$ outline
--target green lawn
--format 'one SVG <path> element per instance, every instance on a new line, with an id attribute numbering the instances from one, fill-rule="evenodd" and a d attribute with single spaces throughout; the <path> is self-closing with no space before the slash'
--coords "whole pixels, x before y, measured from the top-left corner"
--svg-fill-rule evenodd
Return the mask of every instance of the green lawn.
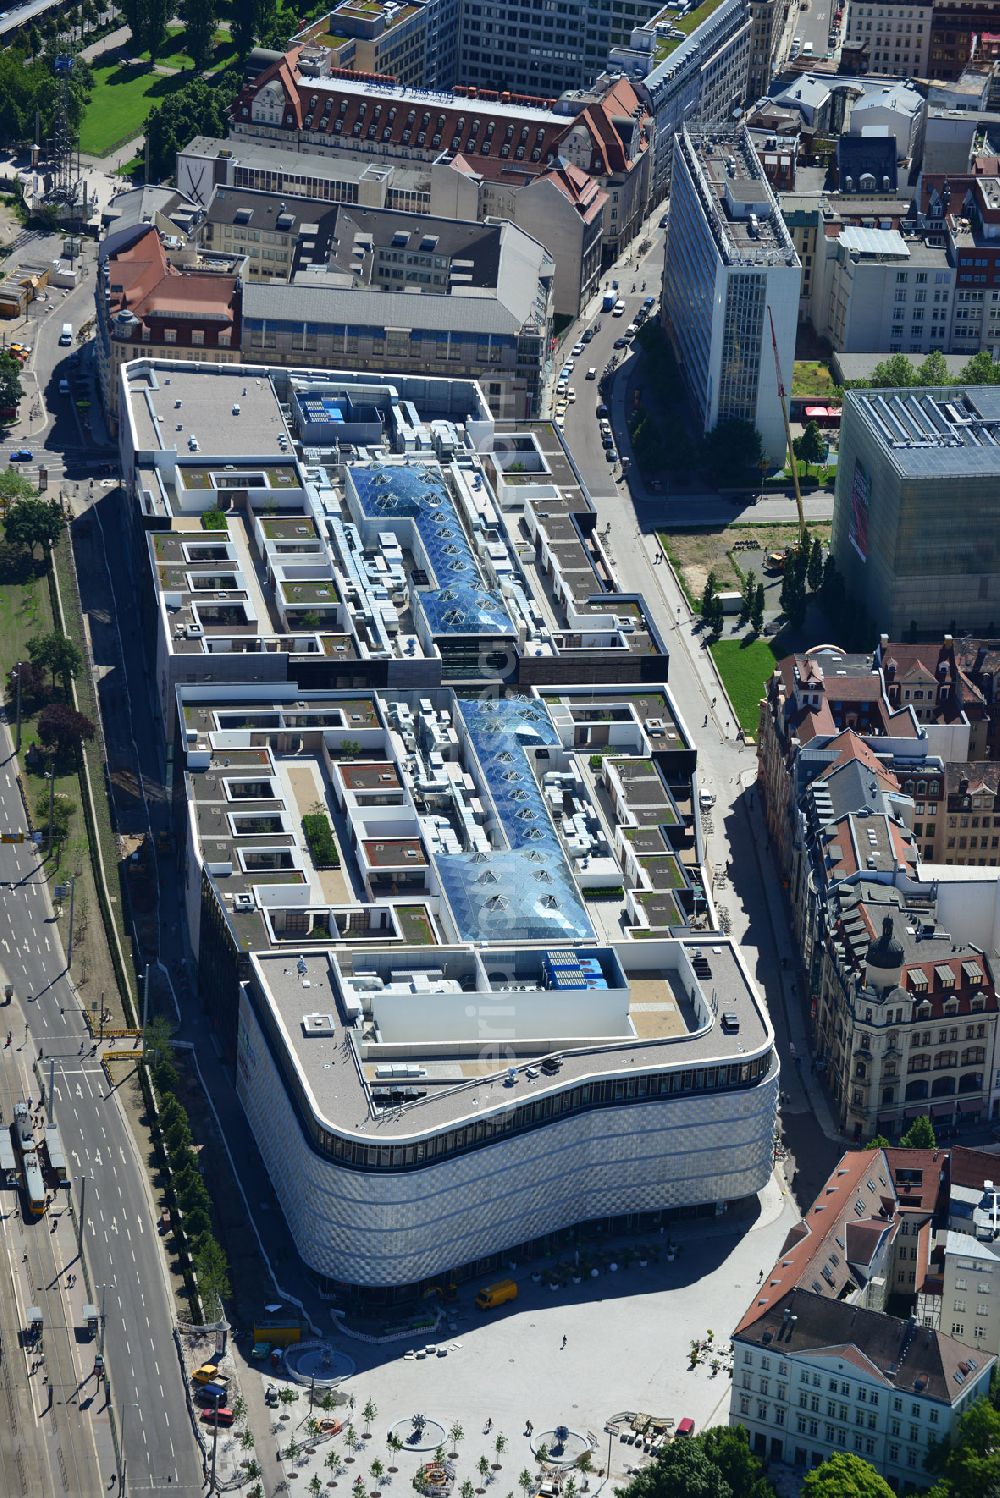
<path id="1" fill-rule="evenodd" d="M 776 658 L 770 643 L 761 638 L 745 644 L 735 640 L 720 640 L 709 647 L 741 726 L 747 734 L 756 737 L 759 717 L 758 705 L 766 683 L 774 669 Z"/>
<path id="2" fill-rule="evenodd" d="M 795 360 L 793 367 L 791 397 L 826 396 L 831 395 L 835 387 L 834 381 L 828 366 L 821 361 Z"/>
<path id="3" fill-rule="evenodd" d="M 717 9 L 722 0 L 703 0 L 703 3 L 680 18 L 671 17 L 669 24 L 685 36 L 689 35 Z M 681 43 L 672 39 L 658 37 L 655 46 L 654 61 L 658 63 L 668 56 Z"/>
<path id="4" fill-rule="evenodd" d="M 112 63 L 93 68 L 94 88 L 80 128 L 80 151 L 86 155 L 105 156 L 117 146 L 141 134 L 150 109 L 185 82 L 185 74 L 159 75 L 147 68 L 128 68 Z"/>
<path id="5" fill-rule="evenodd" d="M 14 694 L 7 686 L 8 673 L 16 661 L 27 658 L 27 643 L 32 637 L 51 633 L 54 627 L 48 580 L 44 575 L 18 581 L 8 580 L 0 584 L 0 666 L 9 720 L 14 723 Z M 72 772 L 56 776 L 56 794 L 67 796 L 74 808 L 68 837 L 60 849 L 60 860 L 53 877 L 61 879 L 80 866 L 89 853 L 86 827 L 80 808 L 79 778 Z M 23 786 L 29 802 L 34 825 L 44 831 L 47 819 L 38 810 L 39 800 L 47 804 L 48 784 L 41 772 L 45 765 L 32 761 L 36 768 L 29 773 L 27 766 L 29 748 L 38 744 L 36 715 L 26 702 L 22 717 L 22 766 L 24 770 Z"/>
<path id="6" fill-rule="evenodd" d="M 157 56 L 156 62 L 164 66 L 179 69 L 193 69 L 192 59 L 183 47 L 184 28 L 179 26 L 167 26 L 167 40 L 164 51 Z M 235 48 L 227 31 L 216 30 L 213 40 L 213 52 L 206 70 L 215 71 L 235 60 Z M 149 61 L 149 51 L 138 54 L 145 61 Z"/>

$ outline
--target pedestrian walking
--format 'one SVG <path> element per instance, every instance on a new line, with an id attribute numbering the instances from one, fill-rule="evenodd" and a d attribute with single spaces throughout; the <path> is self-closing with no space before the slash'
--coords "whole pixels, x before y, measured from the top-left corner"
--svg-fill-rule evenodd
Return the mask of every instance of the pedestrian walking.
<path id="1" fill-rule="evenodd" d="M 567 1345 L 567 1336 L 564 1334 L 562 1338 L 561 1349 L 565 1349 Z"/>

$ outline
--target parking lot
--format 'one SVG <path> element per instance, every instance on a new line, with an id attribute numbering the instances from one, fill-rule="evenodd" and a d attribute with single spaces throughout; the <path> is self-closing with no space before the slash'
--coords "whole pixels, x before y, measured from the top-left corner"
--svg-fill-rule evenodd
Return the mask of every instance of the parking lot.
<path id="1" fill-rule="evenodd" d="M 462 1284 L 454 1301 L 445 1306 L 439 1328 L 414 1339 L 377 1346 L 337 1334 L 333 1340 L 358 1366 L 338 1389 L 354 1401 L 353 1414 L 339 1406 L 335 1414 L 363 1434 L 362 1410 L 370 1400 L 377 1409 L 368 1440 L 341 1477 L 339 1486 L 352 1485 L 360 1472 L 370 1490 L 386 1486 L 386 1476 L 370 1477 L 371 1462 L 398 1464 L 395 1486 L 409 1490 L 421 1457 L 409 1450 L 392 1457 L 385 1442 L 391 1426 L 419 1412 L 448 1431 L 457 1423 L 465 1434 L 457 1444 L 454 1491 L 467 1481 L 513 1493 L 523 1470 L 538 1471 L 532 1445 L 560 1425 L 591 1440 L 595 1472 L 607 1464 L 606 1420 L 624 1410 L 694 1420 L 696 1430 L 727 1419 L 730 1382 L 727 1363 L 712 1374 L 709 1358 L 690 1372 L 689 1345 L 713 1332 L 713 1345 L 722 1350 L 757 1286 L 759 1272 L 773 1262 L 796 1215 L 782 1186 L 772 1177 L 755 1212 L 738 1221 L 727 1218 L 690 1220 L 638 1239 L 598 1239 L 567 1258 L 524 1263 L 500 1272 L 518 1281 L 517 1301 L 485 1314 L 472 1305 L 479 1283 Z M 300 1479 L 329 1481 L 325 1444 L 310 1459 L 292 1463 Z M 620 1482 L 638 1453 L 616 1439 L 612 1445 L 612 1479 Z M 308 1413 L 304 1393 L 294 1405 L 285 1442 Z M 482 1457 L 501 1466 L 485 1479 L 479 1470 Z M 557 1289 L 548 1287 L 553 1269 L 570 1281 Z M 495 1443 L 498 1433 L 509 1443 L 498 1459 Z M 446 1351 L 416 1356 L 428 1346 Z M 342 1436 L 332 1443 L 346 1455 Z"/>

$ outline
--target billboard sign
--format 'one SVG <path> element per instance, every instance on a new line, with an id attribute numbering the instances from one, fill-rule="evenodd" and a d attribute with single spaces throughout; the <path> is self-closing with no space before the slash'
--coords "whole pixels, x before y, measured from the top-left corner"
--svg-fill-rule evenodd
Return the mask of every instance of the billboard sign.
<path id="1" fill-rule="evenodd" d="M 856 458 L 852 483 L 850 501 L 849 541 L 862 561 L 867 561 L 869 546 L 869 526 L 871 495 L 871 477 L 860 460 Z"/>

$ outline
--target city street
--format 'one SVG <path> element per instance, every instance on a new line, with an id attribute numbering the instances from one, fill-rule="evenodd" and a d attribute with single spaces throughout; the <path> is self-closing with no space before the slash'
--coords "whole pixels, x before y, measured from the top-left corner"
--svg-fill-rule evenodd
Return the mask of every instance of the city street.
<path id="1" fill-rule="evenodd" d="M 55 1110 L 69 1166 L 76 1208 L 80 1208 L 82 1178 L 87 1178 L 83 1238 L 92 1286 L 107 1285 L 106 1355 L 118 1428 L 125 1407 L 134 1409 L 126 1425 L 125 1447 L 134 1491 L 169 1485 L 180 1494 L 200 1492 L 200 1478 L 180 1370 L 172 1339 L 173 1315 L 145 1177 L 129 1127 L 96 1059 L 91 1059 L 80 1001 L 67 973 L 44 874 L 34 844 L 5 845 L 0 856 L 0 876 L 8 884 L 0 904 L 0 977 L 14 986 L 15 1002 L 8 1014 L 14 1044 L 4 1050 L 4 1067 L 21 1069 L 7 1091 L 18 1094 L 32 1085 L 28 1064 L 37 1057 L 33 1096 L 55 1062 Z M 24 814 L 12 764 L 10 734 L 5 725 L 0 736 L 4 763 L 0 769 L 0 818 L 5 829 L 23 830 Z M 143 1418 L 141 1409 L 156 1410 L 155 1418 Z M 10 1245 L 10 1220 L 4 1232 Z M 47 1236 L 43 1225 L 32 1230 Z"/>
<path id="2" fill-rule="evenodd" d="M 193 1494 L 201 1490 L 201 1473 L 173 1336 L 173 1311 L 145 1173 L 131 1131 L 97 1059 L 80 1052 L 85 1036 L 80 1000 L 67 975 L 65 958 L 53 920 L 49 890 L 33 844 L 5 846 L 0 854 L 0 879 L 10 882 L 0 904 L 0 970 L 13 987 L 23 1018 L 18 1034 L 16 1008 L 10 1012 L 21 1062 L 44 1050 L 41 1070 L 47 1078 L 50 1059 L 55 1061 L 55 1107 L 71 1174 L 74 1200 L 79 1209 L 82 1177 L 87 1179 L 84 1244 L 92 1286 L 107 1285 L 106 1354 L 118 1431 L 125 1411 L 125 1450 L 133 1492 L 169 1487 L 172 1492 Z M 82 351 L 57 344 L 62 321 L 73 321 L 74 331 L 93 316 L 93 262 L 81 284 L 34 319 L 31 354 L 24 373 L 26 414 L 0 450 L 1 462 L 12 447 L 31 446 L 37 461 L 22 468 L 33 479 L 40 461 L 50 469 L 50 492 L 65 468 L 80 471 L 80 460 L 95 453 L 71 400 L 58 396 L 58 384 Z M 23 830 L 24 813 L 14 771 L 9 730 L 4 727 L 0 787 L 0 817 L 5 828 Z M 16 1053 L 11 1048 L 3 1054 L 9 1067 Z"/>

